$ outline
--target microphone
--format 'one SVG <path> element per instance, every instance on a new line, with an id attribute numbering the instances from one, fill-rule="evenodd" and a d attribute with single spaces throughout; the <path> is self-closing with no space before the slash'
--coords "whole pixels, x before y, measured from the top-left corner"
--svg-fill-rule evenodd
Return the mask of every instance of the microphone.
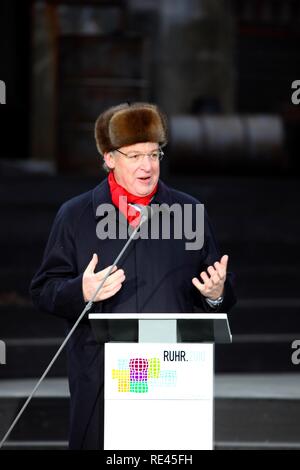
<path id="1" fill-rule="evenodd" d="M 149 206 L 137 205 L 141 213 L 141 219 L 137 227 L 133 231 L 128 240 L 121 251 L 117 257 L 114 261 L 111 267 L 103 279 L 99 284 L 96 290 L 91 299 L 87 304 L 56 353 L 52 359 L 39 380 L 11 425 L 6 433 L 2 439 L 0 443 L 0 449 L 2 448 L 6 440 L 11 433 L 17 423 L 34 395 L 39 386 L 48 373 L 51 368 L 65 346 L 85 314 L 89 311 L 93 304 L 97 295 L 103 286 L 106 280 L 134 238 L 135 235 L 143 223 L 147 221 L 152 215 L 152 213 Z"/>
<path id="2" fill-rule="evenodd" d="M 140 212 L 141 216 L 139 227 L 144 223 L 152 218 L 152 217 L 154 213 L 153 209 L 151 206 L 147 206 L 140 204 L 133 203 L 129 203 L 129 205 L 133 207 Z"/>
<path id="3" fill-rule="evenodd" d="M 151 219 L 154 213 L 154 211 L 152 207 L 150 206 L 142 206 L 141 215 L 141 219 L 143 219 L 143 221 L 142 223 L 146 222 L 146 221 Z"/>

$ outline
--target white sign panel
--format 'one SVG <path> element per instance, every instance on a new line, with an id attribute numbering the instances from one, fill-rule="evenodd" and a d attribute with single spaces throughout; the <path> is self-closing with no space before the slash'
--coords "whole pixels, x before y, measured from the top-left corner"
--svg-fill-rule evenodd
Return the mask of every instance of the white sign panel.
<path id="1" fill-rule="evenodd" d="M 213 344 L 163 344 L 151 343 L 147 344 L 109 343 L 105 345 L 105 438 L 104 443 L 105 449 L 212 449 L 213 430 Z"/>

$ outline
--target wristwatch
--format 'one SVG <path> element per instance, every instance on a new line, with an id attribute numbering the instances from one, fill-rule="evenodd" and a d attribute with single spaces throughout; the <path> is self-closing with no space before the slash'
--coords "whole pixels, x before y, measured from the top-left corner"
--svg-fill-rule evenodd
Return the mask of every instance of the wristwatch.
<path id="1" fill-rule="evenodd" d="M 215 308 L 219 306 L 222 302 L 223 300 L 223 296 L 220 296 L 220 297 L 214 300 L 207 298 L 206 299 L 207 303 L 212 307 Z"/>

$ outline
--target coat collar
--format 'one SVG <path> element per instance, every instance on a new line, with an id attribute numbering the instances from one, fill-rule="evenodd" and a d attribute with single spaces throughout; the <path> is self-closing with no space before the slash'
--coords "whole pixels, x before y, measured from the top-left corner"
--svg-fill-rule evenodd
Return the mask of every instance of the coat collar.
<path id="1" fill-rule="evenodd" d="M 112 202 L 109 186 L 107 178 L 106 177 L 103 181 L 92 190 L 93 208 L 93 212 L 97 220 L 98 216 L 96 214 L 98 206 L 102 204 L 111 204 L 111 210 L 113 210 L 114 206 Z M 160 180 L 158 182 L 158 188 L 156 193 L 153 198 L 152 203 L 157 204 L 166 204 L 170 206 L 172 204 L 172 200 L 170 188 L 166 185 Z"/>

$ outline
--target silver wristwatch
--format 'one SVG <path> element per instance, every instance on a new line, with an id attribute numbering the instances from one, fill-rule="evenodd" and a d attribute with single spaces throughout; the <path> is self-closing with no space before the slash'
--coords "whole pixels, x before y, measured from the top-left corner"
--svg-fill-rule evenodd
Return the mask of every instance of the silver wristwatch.
<path id="1" fill-rule="evenodd" d="M 223 296 L 220 296 L 220 297 L 214 300 L 207 298 L 206 299 L 206 300 L 209 305 L 210 306 L 214 308 L 218 307 L 222 302 L 223 300 Z"/>

